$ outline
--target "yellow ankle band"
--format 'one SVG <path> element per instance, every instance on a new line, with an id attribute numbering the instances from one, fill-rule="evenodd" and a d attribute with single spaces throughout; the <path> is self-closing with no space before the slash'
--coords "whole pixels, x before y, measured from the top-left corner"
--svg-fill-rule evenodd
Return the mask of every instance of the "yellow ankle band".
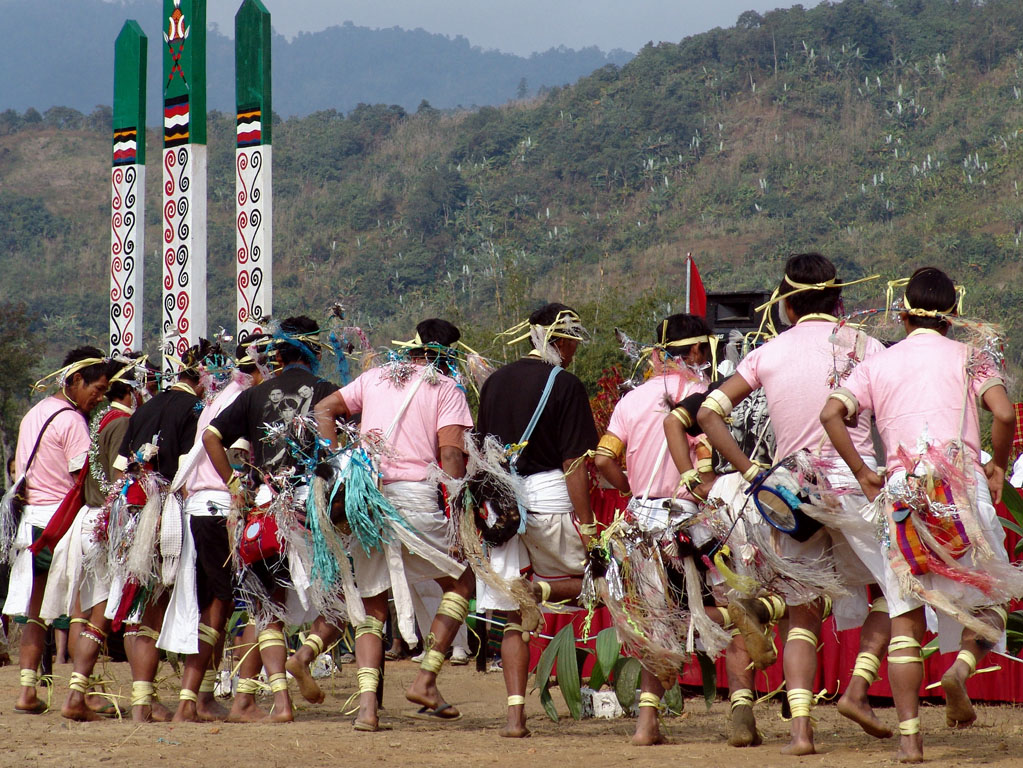
<path id="1" fill-rule="evenodd" d="M 880 658 L 874 654 L 867 652 L 860 652 L 856 658 L 852 674 L 854 676 L 858 676 L 866 680 L 869 685 L 877 680 L 880 666 Z"/>
<path id="2" fill-rule="evenodd" d="M 449 617 L 460 623 L 465 621 L 469 610 L 469 600 L 462 596 L 454 592 L 449 591 L 444 593 L 436 614 Z"/>
<path id="3" fill-rule="evenodd" d="M 869 612 L 871 613 L 876 612 L 885 613 L 889 613 L 889 608 L 887 600 L 883 597 L 878 597 L 871 604 Z"/>
<path id="4" fill-rule="evenodd" d="M 155 687 L 151 681 L 133 681 L 132 685 L 131 702 L 131 706 L 147 706 L 151 705 L 155 692 Z"/>
<path id="5" fill-rule="evenodd" d="M 641 692 L 638 704 L 638 708 L 650 707 L 659 709 L 661 706 L 661 697 L 651 692 Z"/>
<path id="6" fill-rule="evenodd" d="M 85 694 L 91 686 L 91 681 L 89 677 L 79 672 L 72 672 L 70 676 L 69 685 L 70 690 Z"/>
<path id="7" fill-rule="evenodd" d="M 198 629 L 199 640 L 211 646 L 215 646 L 219 641 L 221 637 L 221 632 L 210 626 L 199 622 Z"/>
<path id="8" fill-rule="evenodd" d="M 796 641 L 804 641 L 810 644 L 816 649 L 818 646 L 818 639 L 817 635 L 808 629 L 797 627 L 793 627 L 789 629 L 785 643 Z"/>
<path id="9" fill-rule="evenodd" d="M 907 736 L 914 735 L 920 733 L 920 718 L 916 717 L 909 720 L 899 722 L 898 726 L 900 735 Z"/>
<path id="10" fill-rule="evenodd" d="M 208 669 L 204 674 L 199 689 L 199 693 L 213 693 L 215 690 L 217 675 L 216 670 Z"/>
<path id="11" fill-rule="evenodd" d="M 440 672 L 445 660 L 445 654 L 432 648 L 425 652 L 420 667 L 425 671 L 437 674 Z"/>
<path id="12" fill-rule="evenodd" d="M 179 693 L 179 701 L 198 702 L 198 697 L 196 692 L 188 689 L 182 688 Z"/>
<path id="13" fill-rule="evenodd" d="M 975 655 L 969 651 L 964 649 L 959 651 L 956 661 L 962 661 L 969 667 L 969 675 L 972 676 L 976 673 L 977 660 Z"/>
<path id="14" fill-rule="evenodd" d="M 288 689 L 287 675 L 283 671 L 269 675 L 268 682 L 271 693 L 277 693 L 287 691 Z"/>
<path id="15" fill-rule="evenodd" d="M 792 718 L 806 717 L 810 717 L 813 701 L 813 693 L 809 689 L 789 689 L 786 694 Z"/>
<path id="16" fill-rule="evenodd" d="M 261 686 L 258 680 L 254 678 L 239 678 L 237 682 L 236 689 L 236 694 L 255 695 L 261 690 Z"/>
<path id="17" fill-rule="evenodd" d="M 526 701 L 525 696 L 521 695 L 509 695 L 507 698 L 507 706 L 524 706 Z"/>
<path id="18" fill-rule="evenodd" d="M 375 635 L 382 640 L 383 636 L 384 622 L 372 616 L 366 616 L 366 618 L 356 626 L 355 633 L 356 639 L 364 635 L 370 634 Z"/>
<path id="19" fill-rule="evenodd" d="M 362 667 L 357 670 L 357 679 L 360 694 L 365 693 L 376 693 L 380 674 L 380 670 L 377 668 Z"/>
<path id="20" fill-rule="evenodd" d="M 35 669 L 21 669 L 19 675 L 20 686 L 25 687 L 37 687 L 39 680 L 39 675 Z"/>
<path id="21" fill-rule="evenodd" d="M 751 689 L 738 689 L 730 693 L 730 700 L 731 710 L 739 706 L 747 706 L 752 707 L 755 701 L 753 693 Z"/>
<path id="22" fill-rule="evenodd" d="M 258 645 L 261 652 L 274 647 L 287 647 L 286 637 L 283 631 L 275 629 L 269 628 L 260 632 L 257 638 Z"/>
<path id="23" fill-rule="evenodd" d="M 307 646 L 311 648 L 315 657 L 319 656 L 324 652 L 325 644 L 322 638 L 318 635 L 314 633 L 309 633 L 303 641 L 303 646 Z"/>

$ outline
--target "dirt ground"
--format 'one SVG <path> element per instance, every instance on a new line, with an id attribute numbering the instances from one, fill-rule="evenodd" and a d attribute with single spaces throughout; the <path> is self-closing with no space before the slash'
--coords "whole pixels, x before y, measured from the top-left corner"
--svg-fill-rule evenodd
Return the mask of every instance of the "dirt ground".
<path id="1" fill-rule="evenodd" d="M 68 665 L 55 668 L 54 711 L 40 716 L 17 715 L 12 711 L 19 677 L 16 665 L 0 669 L 0 766 L 80 766 L 125 765 L 134 767 L 196 765 L 212 768 L 257 764 L 260 768 L 339 765 L 448 766 L 490 765 L 571 768 L 616 765 L 635 766 L 704 763 L 710 768 L 720 766 L 817 766 L 847 768 L 891 763 L 895 741 L 876 741 L 839 716 L 831 704 L 816 707 L 818 755 L 791 759 L 778 754 L 788 731 L 776 704 L 758 705 L 756 712 L 765 743 L 758 748 L 734 749 L 724 744 L 727 703 L 719 702 L 708 712 L 700 695 L 687 694 L 685 715 L 665 721 L 664 729 L 672 744 L 653 748 L 635 748 L 628 744 L 634 720 L 592 720 L 551 722 L 542 712 L 535 691 L 526 698 L 532 738 L 516 741 L 498 738 L 505 696 L 502 675 L 476 673 L 472 667 L 445 668 L 441 678 L 442 692 L 464 712 L 461 720 L 446 724 L 424 723 L 409 716 L 414 709 L 401 695 L 418 668 L 410 661 L 388 663 L 382 721 L 393 730 L 367 734 L 354 732 L 340 708 L 355 687 L 355 668 L 347 665 L 331 680 L 323 681 L 328 699 L 318 707 L 298 703 L 295 724 L 136 724 L 116 720 L 81 724 L 62 720 L 58 710 L 67 692 Z M 942 706 L 926 706 L 922 712 L 926 758 L 933 763 L 1014 767 L 1023 765 L 1023 710 L 1007 706 L 979 707 L 979 726 L 963 732 L 946 730 Z M 122 694 L 128 693 L 131 679 L 126 665 L 109 665 L 107 672 L 119 682 Z M 178 680 L 171 675 L 160 687 L 162 700 L 175 704 Z M 880 717 L 894 727 L 895 710 L 882 707 Z"/>

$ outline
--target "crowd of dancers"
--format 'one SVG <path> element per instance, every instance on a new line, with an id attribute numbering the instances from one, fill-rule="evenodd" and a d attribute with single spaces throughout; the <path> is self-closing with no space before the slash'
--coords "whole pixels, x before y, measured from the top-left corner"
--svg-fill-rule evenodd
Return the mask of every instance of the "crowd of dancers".
<path id="1" fill-rule="evenodd" d="M 757 333 L 719 337 L 695 314 L 670 314 L 652 329 L 650 345 L 619 336 L 636 372 L 600 435 L 582 382 L 567 370 L 588 333 L 571 307 L 548 303 L 498 338 L 530 348 L 522 358 L 498 368 L 460 342 L 460 329 L 442 319 L 423 320 L 412 339 L 377 354 L 337 310 L 327 330 L 306 316 L 289 317 L 229 348 L 227 339 L 204 341 L 181 355 L 172 384 L 159 392 L 145 358 L 108 358 L 93 347 L 76 348 L 40 387 L 57 386 L 24 417 L 18 438 L 15 482 L 0 504 L 0 550 L 13 569 L 3 612 L 21 622 L 19 713 L 41 714 L 47 707 L 36 692 L 47 624 L 70 615 L 73 669 L 62 715 L 90 721 L 115 708 L 94 672 L 108 633 L 124 627 L 133 719 L 292 720 L 290 677 L 308 702 L 324 700 L 309 665 L 352 627 L 357 671 L 354 730 L 375 732 L 388 602 L 393 601 L 392 633 L 416 645 L 415 587 L 434 580 L 444 594 L 425 634 L 419 672 L 405 694 L 422 717 L 440 723 L 462 715 L 438 690 L 437 677 L 471 605 L 504 617 L 501 657 L 508 697 L 503 737 L 528 737 L 525 706 L 531 642 L 548 610 L 607 608 L 625 651 L 643 667 L 634 744 L 659 744 L 662 698 L 694 651 L 726 657 L 731 705 L 729 743 L 738 748 L 762 743 L 753 713 L 753 673 L 776 662 L 775 625 L 780 625 L 792 756 L 813 753 L 813 686 L 822 621 L 833 612 L 838 629 L 860 627 L 860 649 L 837 709 L 876 739 L 894 736 L 866 697 L 886 655 L 902 762 L 922 760 L 919 703 L 925 630 L 936 631 L 941 649 L 960 652 L 942 678 L 949 727 L 967 727 L 977 718 L 964 686 L 985 654 L 1004 645 L 1005 604 L 1023 595 L 1023 572 L 1009 562 L 993 504 L 1000 500 L 1015 426 L 997 327 L 962 316 L 962 289 L 934 267 L 890 283 L 882 305 L 846 317 L 835 267 L 818 253 L 790 257 Z M 237 680 L 229 714 L 213 698 L 226 627 L 237 605 L 249 618 L 234 646 Z M 179 703 L 171 712 L 154 696 L 161 651 L 184 656 Z M 609 524 L 597 524 L 590 508 L 591 468 L 630 502 Z M 982 454 L 978 407 L 992 412 L 989 455 Z M 318 375 L 326 352 L 334 352 L 341 388 Z M 302 645 L 291 652 L 285 627 L 305 626 Z M 269 713 L 258 705 L 264 691 L 273 698 Z"/>

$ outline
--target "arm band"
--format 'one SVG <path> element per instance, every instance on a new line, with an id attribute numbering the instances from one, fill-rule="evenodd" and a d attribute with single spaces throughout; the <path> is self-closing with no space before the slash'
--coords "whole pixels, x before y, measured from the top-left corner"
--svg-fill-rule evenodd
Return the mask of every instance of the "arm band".
<path id="1" fill-rule="evenodd" d="M 1004 389 L 1004 381 L 998 377 L 993 377 L 986 380 L 981 386 L 978 391 L 977 397 L 982 398 L 985 393 L 990 389 L 996 386 L 1002 386 Z"/>
<path id="2" fill-rule="evenodd" d="M 733 404 L 729 397 L 719 389 L 709 392 L 701 407 L 706 408 L 716 413 L 724 419 L 728 417 L 734 408 Z"/>
<path id="3" fill-rule="evenodd" d="M 856 397 L 847 388 L 839 388 L 830 393 L 829 399 L 836 399 L 844 405 L 847 411 L 847 418 L 851 418 L 856 415 L 859 409 Z"/>
<path id="4" fill-rule="evenodd" d="M 761 471 L 761 467 L 754 462 L 746 471 L 742 473 L 742 477 L 748 482 L 753 482 L 753 481 Z"/>
<path id="5" fill-rule="evenodd" d="M 624 443 L 614 435 L 606 432 L 600 439 L 597 447 L 595 453 L 615 460 L 619 460 L 624 451 L 625 447 Z"/>
<path id="6" fill-rule="evenodd" d="M 686 408 L 679 406 L 670 411 L 670 415 L 674 417 L 679 421 L 680 421 L 684 429 L 690 429 L 693 425 L 692 416 Z"/>

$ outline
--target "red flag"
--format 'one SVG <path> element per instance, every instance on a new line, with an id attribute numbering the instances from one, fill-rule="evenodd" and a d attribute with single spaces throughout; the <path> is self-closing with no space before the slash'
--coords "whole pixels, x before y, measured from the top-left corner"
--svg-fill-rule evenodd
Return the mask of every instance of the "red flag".
<path id="1" fill-rule="evenodd" d="M 707 309 L 706 293 L 699 273 L 691 254 L 687 254 L 686 261 L 686 312 L 705 318 Z"/>

